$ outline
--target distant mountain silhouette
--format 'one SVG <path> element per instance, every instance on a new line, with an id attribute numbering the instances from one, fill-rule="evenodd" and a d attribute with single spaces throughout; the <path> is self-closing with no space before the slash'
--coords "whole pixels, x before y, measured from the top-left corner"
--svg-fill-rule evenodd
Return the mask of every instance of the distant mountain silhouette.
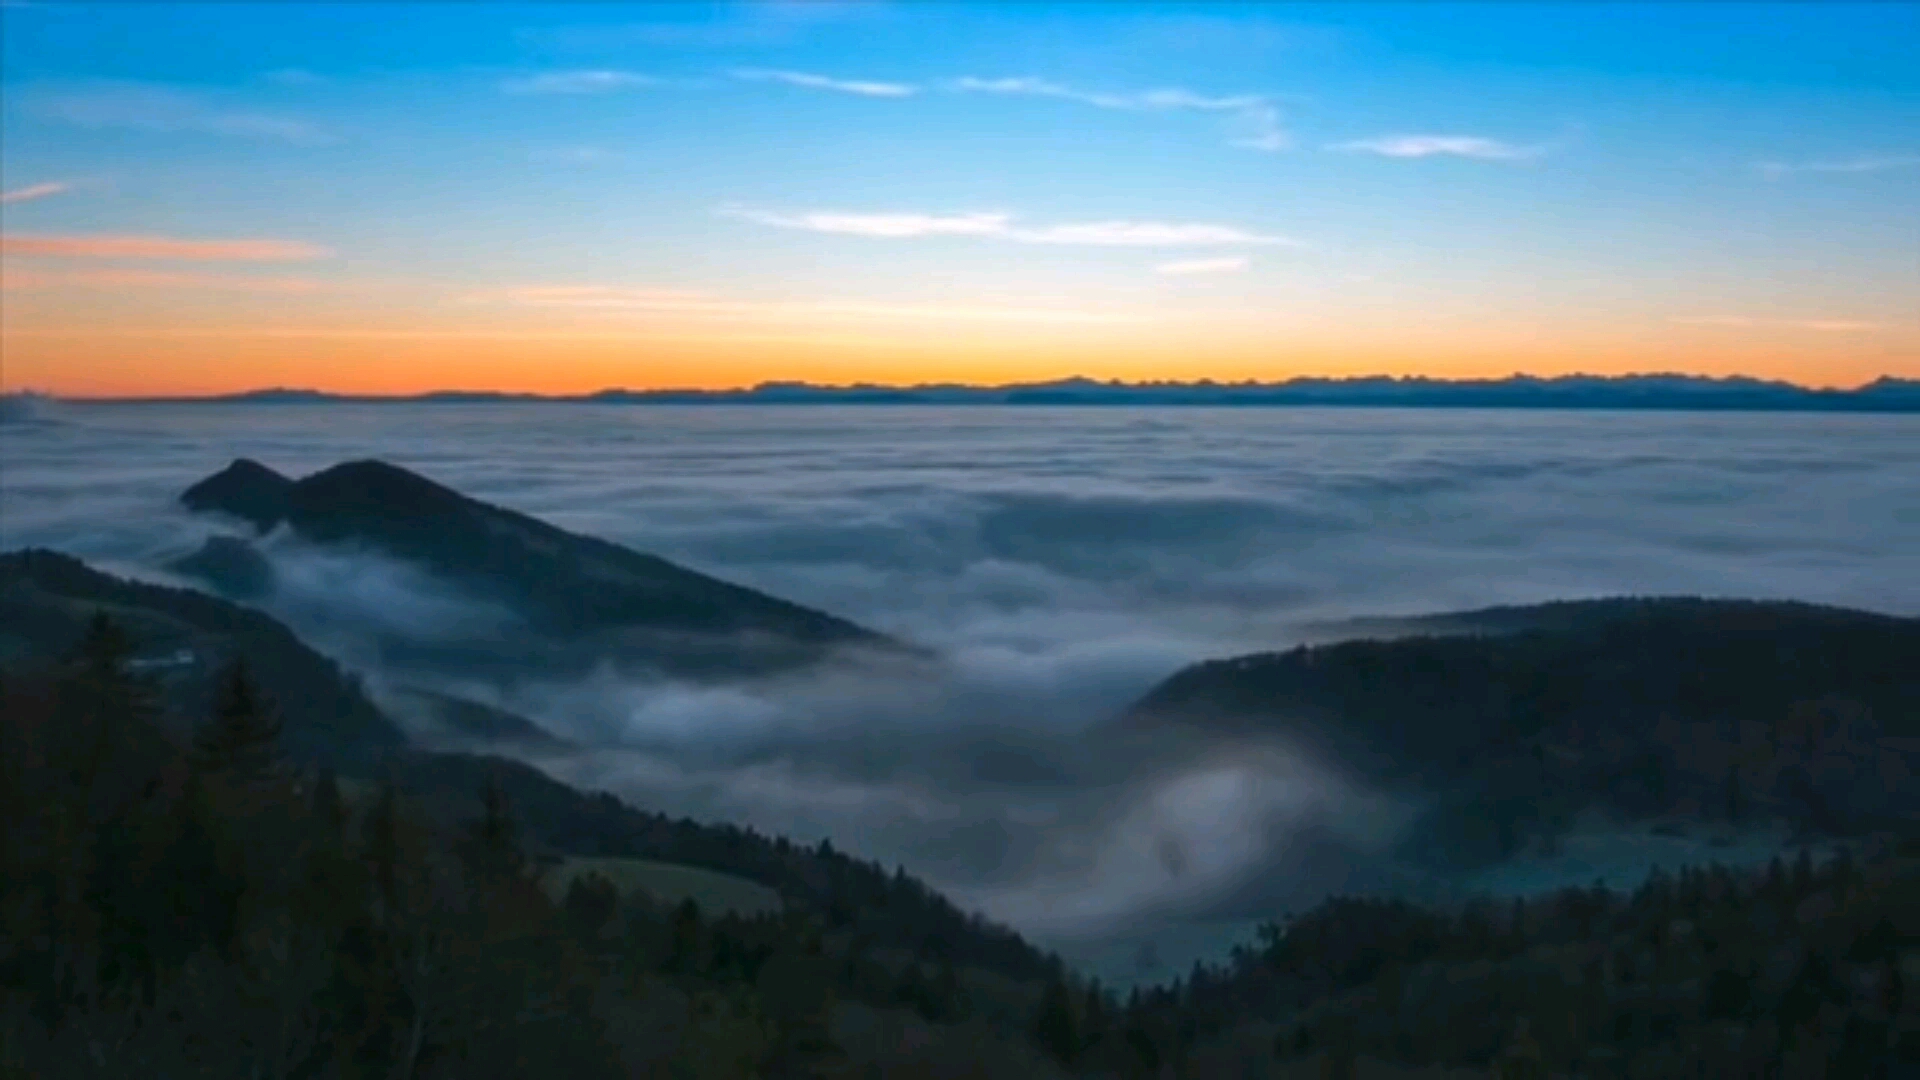
<path id="1" fill-rule="evenodd" d="M 658 557 L 563 530 L 526 515 L 480 502 L 400 467 L 373 460 L 345 463 L 295 481 L 244 458 L 189 488 L 180 498 L 190 510 L 222 512 L 249 522 L 262 534 L 283 525 L 308 542 L 366 547 L 418 566 L 471 597 L 500 603 L 525 621 L 526 635 L 515 640 L 494 639 L 466 657 L 416 653 L 411 660 L 429 666 L 530 667 L 549 673 L 607 662 L 692 675 L 759 674 L 823 660 L 841 650 L 867 650 L 905 655 L 913 651 L 891 639 L 842 619 L 692 571 Z M 256 576 L 230 540 L 216 542 L 175 567 L 221 589 Z"/>
<path id="2" fill-rule="evenodd" d="M 216 678 L 231 659 L 244 658 L 252 675 L 281 708 L 286 747 L 297 757 L 352 763 L 401 746 L 405 739 L 348 674 L 298 639 L 287 628 L 262 613 L 190 590 L 164 587 L 110 576 L 61 553 L 31 549 L 0 554 L 0 661 L 12 666 L 49 662 L 63 656 L 80 638 L 95 611 L 105 611 L 122 624 L 140 647 L 132 666 L 158 680 L 178 716 L 204 716 L 213 699 Z"/>
<path id="3" fill-rule="evenodd" d="M 992 386 L 952 384 L 828 386 L 799 382 L 769 382 L 738 390 L 633 390 L 612 388 L 585 395 L 547 396 L 522 393 L 443 390 L 398 397 L 339 395 L 304 389 L 269 389 L 195 400 L 243 404 L 306 405 L 334 402 L 441 404 L 474 404 L 544 402 L 600 404 L 753 404 L 1310 406 L 1901 412 L 1920 412 L 1920 381 L 1885 377 L 1853 389 L 1816 389 L 1782 381 L 1742 377 L 1712 378 L 1672 373 L 1616 376 L 1573 375 L 1545 378 L 1523 375 L 1497 379 L 1454 380 L 1413 377 L 1298 378 L 1274 382 L 1120 382 L 1081 378 Z"/>
<path id="4" fill-rule="evenodd" d="M 1150 692 L 1120 721 L 1124 727 L 1190 725 L 1215 732 L 1279 734 L 1306 744 L 1370 780 L 1438 799 L 1441 805 L 1420 836 L 1427 850 L 1470 862 L 1501 858 L 1595 806 L 1642 819 L 1673 815 L 1710 821 L 1763 814 L 1824 831 L 1852 830 L 1920 812 L 1920 620 L 1801 604 L 1690 599 L 1630 599 L 1504 608 L 1395 623 L 1396 640 L 1358 640 L 1202 663 L 1180 671 Z"/>

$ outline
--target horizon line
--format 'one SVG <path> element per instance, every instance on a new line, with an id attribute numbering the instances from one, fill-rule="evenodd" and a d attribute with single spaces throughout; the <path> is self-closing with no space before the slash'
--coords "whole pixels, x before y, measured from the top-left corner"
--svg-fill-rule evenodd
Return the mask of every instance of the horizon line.
<path id="1" fill-rule="evenodd" d="M 26 387 L 0 390 L 0 399 L 35 398 L 55 402 L 115 404 L 267 403 L 273 400 L 354 403 L 407 403 L 453 398 L 479 403 L 487 400 L 566 403 L 609 399 L 725 399 L 788 395 L 907 394 L 934 393 L 963 396 L 1041 392 L 1077 392 L 1123 396 L 1154 393 L 1227 394 L 1269 391 L 1362 389 L 1431 392 L 1528 388 L 1602 391 L 1634 388 L 1783 394 L 1828 399 L 1860 394 L 1885 386 L 1920 388 L 1920 380 L 1886 373 L 1851 386 L 1821 386 L 1749 375 L 1701 375 L 1668 370 L 1609 375 L 1576 372 L 1546 376 L 1520 372 L 1498 377 L 1452 378 L 1421 375 L 1293 376 L 1284 379 L 1223 381 L 1209 378 L 1149 380 L 1097 379 L 1081 375 L 1022 382 L 817 383 L 805 380 L 764 380 L 750 385 L 635 388 L 615 385 L 573 392 L 445 387 L 406 392 L 359 392 L 311 387 L 267 386 L 231 391 L 170 394 L 67 394 Z"/>

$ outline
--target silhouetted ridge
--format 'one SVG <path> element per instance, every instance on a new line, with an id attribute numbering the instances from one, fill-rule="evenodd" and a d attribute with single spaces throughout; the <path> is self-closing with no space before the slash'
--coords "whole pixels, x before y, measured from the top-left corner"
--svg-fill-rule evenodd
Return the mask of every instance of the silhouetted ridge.
<path id="1" fill-rule="evenodd" d="M 39 548 L 0 554 L 0 659 L 9 663 L 57 660 L 80 639 L 91 616 L 104 611 L 123 624 L 140 646 L 134 667 L 158 680 L 181 715 L 201 716 L 213 698 L 215 676 L 227 662 L 242 657 L 264 690 L 282 705 L 286 747 L 297 757 L 354 762 L 400 746 L 404 737 L 365 695 L 358 682 L 266 614 L 191 590 L 159 586 L 110 576 L 68 556 Z"/>
<path id="2" fill-rule="evenodd" d="M 236 460 L 225 469 L 188 488 L 181 496 L 182 503 L 196 512 L 217 511 L 248 521 L 264 534 L 285 517 L 289 492 L 294 482 L 281 474 L 251 459 L 242 458 Z"/>
<path id="3" fill-rule="evenodd" d="M 1550 834 L 1590 805 L 1641 817 L 1737 818 L 1737 804 L 1823 832 L 1871 827 L 1920 810 L 1920 791 L 1910 782 L 1920 728 L 1920 620 L 1804 604 L 1690 599 L 1634 599 L 1511 608 L 1387 623 L 1389 629 L 1421 636 L 1349 641 L 1203 663 L 1179 671 L 1145 696 L 1121 722 L 1132 726 L 1191 725 L 1210 730 L 1279 735 L 1310 745 L 1375 781 L 1407 787 L 1443 804 L 1433 827 L 1484 829 L 1470 844 L 1475 859 L 1506 857 L 1536 834 Z"/>
<path id="4" fill-rule="evenodd" d="M 175 560 L 168 564 L 169 570 L 206 583 L 223 594 L 238 600 L 251 601 L 263 598 L 272 591 L 275 579 L 272 565 L 257 549 L 241 538 L 229 536 L 212 536 L 193 554 Z"/>
<path id="5" fill-rule="evenodd" d="M 527 621 L 528 629 L 569 655 L 525 656 L 561 668 L 624 660 L 690 673 L 749 674 L 813 662 L 842 646 L 909 653 L 897 642 L 845 620 L 687 569 L 663 559 L 561 529 L 527 515 L 478 501 L 401 467 L 373 459 L 340 464 L 283 486 L 277 500 L 268 498 L 265 468 L 241 461 L 182 497 L 195 509 L 217 509 L 261 522 L 272 509 L 289 527 L 301 538 L 320 543 L 358 543 L 414 563 L 479 598 L 501 603 Z"/>

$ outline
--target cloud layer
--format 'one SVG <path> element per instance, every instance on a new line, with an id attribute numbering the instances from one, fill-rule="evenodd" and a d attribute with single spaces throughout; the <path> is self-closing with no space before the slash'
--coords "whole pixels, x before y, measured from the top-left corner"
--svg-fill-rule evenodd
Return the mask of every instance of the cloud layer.
<path id="1" fill-rule="evenodd" d="M 1079 950 L 1149 941 L 1175 967 L 1244 930 L 1243 918 L 1387 879 L 1376 853 L 1407 808 L 1283 744 L 1091 739 L 1085 734 L 1165 675 L 1194 660 L 1288 645 L 1325 620 L 1623 593 L 1777 596 L 1920 615 L 1920 451 L 1904 418 L 1832 415 L 1590 414 L 1348 410 L 478 407 L 55 407 L 1 428 L 0 549 L 40 543 L 139 574 L 193 548 L 212 526 L 171 506 L 184 486 L 243 454 L 297 475 L 353 457 L 382 456 L 480 497 L 934 646 L 949 661 L 941 678 L 835 673 L 765 685 L 706 687 L 599 678 L 573 683 L 447 686 L 521 711 L 592 747 L 547 768 L 671 812 L 738 821 L 905 865 L 973 905 Z M 404 567 L 277 539 L 269 545 L 286 585 L 271 604 L 314 640 L 384 682 L 402 677 L 363 651 L 365 626 L 435 640 L 502 616 Z M 613 298 L 672 304 L 688 297 L 672 292 Z M 607 297 L 548 291 L 548 300 Z"/>

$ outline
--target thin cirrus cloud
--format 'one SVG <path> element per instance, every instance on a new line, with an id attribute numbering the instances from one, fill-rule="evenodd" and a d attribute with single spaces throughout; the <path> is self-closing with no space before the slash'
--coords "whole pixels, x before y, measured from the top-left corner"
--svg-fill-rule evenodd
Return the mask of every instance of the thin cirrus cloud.
<path id="1" fill-rule="evenodd" d="M 1069 101 L 1109 110 L 1139 112 L 1165 112 L 1186 111 L 1229 115 L 1238 131 L 1231 145 L 1266 151 L 1284 150 L 1292 143 L 1281 125 L 1278 106 L 1265 95 L 1210 96 L 1176 88 L 1118 93 L 1082 90 L 1036 77 L 981 78 L 968 76 L 953 80 L 949 88 L 961 92 L 1049 98 Z"/>
<path id="2" fill-rule="evenodd" d="M 1490 161 L 1520 161 L 1540 156 L 1546 149 L 1541 146 L 1521 146 L 1486 137 L 1449 135 L 1392 135 L 1334 144 L 1328 149 L 1404 159 L 1419 159 L 1433 157 L 1454 157 Z"/>
<path id="3" fill-rule="evenodd" d="M 826 90 L 859 96 L 879 98 L 899 98 L 911 96 L 919 92 L 917 87 L 902 83 L 845 79 L 810 73 L 780 70 L 738 69 L 732 72 L 734 78 L 747 81 L 772 82 L 803 88 Z"/>
<path id="4" fill-rule="evenodd" d="M 1767 179 L 1777 180 L 1791 174 L 1810 173 L 1843 174 L 1862 174 L 1909 167 L 1920 166 L 1920 154 L 1883 154 L 1879 155 L 1865 155 L 1844 159 L 1820 160 L 1797 163 L 1775 162 L 1762 163 L 1758 167 Z"/>
<path id="5" fill-rule="evenodd" d="M 1156 272 L 1164 275 L 1181 276 L 1207 275 L 1238 272 L 1248 269 L 1251 260 L 1245 257 L 1225 257 L 1168 261 L 1155 267 Z"/>
<path id="6" fill-rule="evenodd" d="M 517 94 L 556 95 L 579 95 L 600 94 L 656 86 L 661 81 L 649 75 L 628 71 L 599 69 L 549 72 L 505 80 L 501 85 L 505 92 Z"/>
<path id="7" fill-rule="evenodd" d="M 964 304 L 914 304 L 838 299 L 802 300 L 740 300 L 695 290 L 589 285 L 532 286 L 467 297 L 469 303 L 503 302 L 519 306 L 577 309 L 708 318 L 793 319 L 888 319 L 913 321 L 1004 322 L 1042 324 L 1088 324 L 1144 321 L 1136 313 Z"/>
<path id="8" fill-rule="evenodd" d="M 1758 318 L 1743 316 L 1676 316 L 1669 321 L 1681 325 L 1740 328 L 1766 327 L 1837 333 L 1864 332 L 1884 329 L 1886 324 L 1870 321 L 1846 319 L 1794 319 Z"/>
<path id="9" fill-rule="evenodd" d="M 1024 243 L 1118 247 L 1256 246 L 1301 246 L 1299 241 L 1218 224 L 1114 220 L 1059 224 L 1035 227 L 1019 225 L 1010 213 L 978 212 L 950 215 L 898 212 L 866 213 L 831 211 L 787 213 L 727 205 L 718 210 L 723 216 L 778 227 L 827 234 L 889 239 L 943 237 L 987 238 Z"/>
<path id="10" fill-rule="evenodd" d="M 40 92 L 28 98 L 28 110 L 42 118 L 94 130 L 132 130 L 159 133 L 193 133 L 264 139 L 303 145 L 319 145 L 339 141 L 336 133 L 314 122 L 297 117 L 225 106 L 202 96 L 168 87 L 136 83 L 97 83 L 79 87 Z"/>
<path id="11" fill-rule="evenodd" d="M 0 192 L 0 204 L 13 204 L 26 202 L 70 191 L 70 185 L 63 182 L 44 182 L 9 191 Z"/>
<path id="12" fill-rule="evenodd" d="M 0 254 L 64 258 L 137 259 L 197 261 L 298 261 L 321 258 L 331 254 L 329 249 L 305 242 L 273 239 L 189 240 L 147 235 L 0 235 Z"/>
<path id="13" fill-rule="evenodd" d="M 0 288 L 11 290 L 68 287 L 88 289 L 158 289 L 203 290 L 285 295 L 299 295 L 321 291 L 322 283 L 307 279 L 289 278 L 256 278 L 247 276 L 120 269 L 106 269 L 59 273 L 32 271 L 9 271 L 0 277 Z"/>

